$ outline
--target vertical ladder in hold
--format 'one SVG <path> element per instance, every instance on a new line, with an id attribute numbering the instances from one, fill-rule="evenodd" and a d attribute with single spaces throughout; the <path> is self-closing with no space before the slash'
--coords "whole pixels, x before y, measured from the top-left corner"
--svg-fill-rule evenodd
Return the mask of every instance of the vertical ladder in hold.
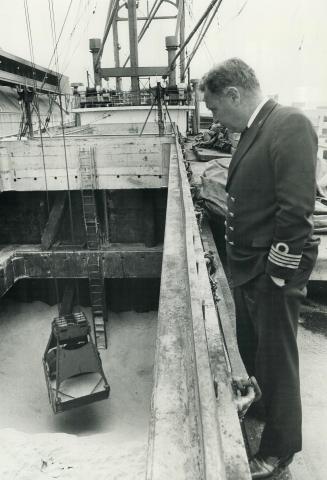
<path id="1" fill-rule="evenodd" d="M 92 148 L 81 148 L 79 152 L 79 161 L 81 189 L 83 212 L 87 242 L 87 246 L 89 250 L 98 250 L 100 245 L 99 238 L 99 229 L 95 197 L 96 179 L 94 157 L 94 153 Z M 105 323 L 106 315 L 106 310 L 105 293 L 103 271 L 99 252 L 88 255 L 88 272 L 89 288 L 94 331 L 95 342 L 98 349 L 107 349 L 107 336 Z"/>

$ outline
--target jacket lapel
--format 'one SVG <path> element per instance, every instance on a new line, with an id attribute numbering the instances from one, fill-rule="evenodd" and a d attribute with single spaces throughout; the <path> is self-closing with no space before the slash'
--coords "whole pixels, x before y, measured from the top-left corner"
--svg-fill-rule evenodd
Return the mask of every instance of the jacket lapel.
<path id="1" fill-rule="evenodd" d="M 267 118 L 273 110 L 278 104 L 273 100 L 268 100 L 266 104 L 262 108 L 255 119 L 253 123 L 250 127 L 244 134 L 241 139 L 233 156 L 229 167 L 226 187 L 226 191 L 228 189 L 230 182 L 240 162 L 255 140 L 262 126 Z"/>

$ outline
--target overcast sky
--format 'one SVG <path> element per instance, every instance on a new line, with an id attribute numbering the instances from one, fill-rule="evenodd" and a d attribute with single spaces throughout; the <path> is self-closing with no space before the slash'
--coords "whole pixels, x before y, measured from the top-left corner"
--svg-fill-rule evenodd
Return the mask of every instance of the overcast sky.
<path id="1" fill-rule="evenodd" d="M 327 103 L 327 47 L 326 34 L 327 0 L 223 0 L 217 16 L 207 34 L 206 41 L 199 50 L 191 66 L 191 77 L 200 77 L 215 63 L 232 56 L 239 56 L 250 64 L 256 71 L 266 94 L 279 94 L 281 102 L 305 101 L 309 103 Z M 88 47 L 88 39 L 94 37 L 102 38 L 109 0 L 73 0 L 59 44 L 59 70 L 69 76 L 71 82 L 79 81 L 86 84 L 86 69 L 92 73 L 91 58 Z M 30 60 L 30 50 L 28 41 L 24 5 L 24 0 L 1 0 L 0 33 L 0 47 L 4 50 Z M 53 51 L 48 0 L 28 0 L 35 62 L 43 66 L 48 66 Z M 174 34 L 175 27 L 174 20 L 155 22 L 140 44 L 140 66 L 166 65 L 167 60 L 164 41 L 164 36 Z M 188 15 L 188 30 L 192 27 L 210 2 L 209 0 L 186 0 L 192 16 Z M 57 35 L 60 31 L 71 0 L 53 0 L 55 12 Z M 127 22 L 120 22 L 121 59 L 127 58 L 128 46 Z M 103 57 L 102 66 L 113 66 L 112 47 L 112 39 L 110 35 Z M 139 10 L 140 15 L 146 14 L 147 0 L 140 1 Z M 160 13 L 174 13 L 175 9 L 168 4 L 160 9 Z M 121 16 L 128 12 L 122 7 Z M 153 0 L 147 2 L 151 5 Z"/>

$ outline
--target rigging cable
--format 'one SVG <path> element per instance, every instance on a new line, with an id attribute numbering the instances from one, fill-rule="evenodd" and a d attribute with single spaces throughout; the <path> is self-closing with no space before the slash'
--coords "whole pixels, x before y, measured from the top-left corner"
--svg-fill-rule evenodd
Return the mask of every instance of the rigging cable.
<path id="1" fill-rule="evenodd" d="M 213 19 L 214 19 L 219 8 L 222 2 L 222 0 L 220 0 L 217 5 L 210 18 L 208 17 L 207 23 L 205 22 L 203 23 L 199 36 L 193 49 L 190 55 L 184 70 L 184 75 L 188 68 L 204 38 L 206 34 L 212 23 Z"/>
<path id="2" fill-rule="evenodd" d="M 75 244 L 75 239 L 73 222 L 72 207 L 68 167 L 67 154 L 64 123 L 62 102 L 60 82 L 58 82 L 58 88 L 60 108 L 61 123 L 64 153 L 66 171 L 66 175 L 68 194 L 69 204 L 70 222 L 72 243 Z M 51 25 L 54 47 L 54 53 L 57 71 L 59 77 L 58 67 L 59 69 L 58 55 L 56 37 L 56 32 L 53 3 L 53 0 L 48 0 L 48 4 L 49 8 Z"/>
<path id="3" fill-rule="evenodd" d="M 95 60 L 95 65 L 94 63 L 95 68 L 99 66 L 98 65 L 101 59 L 104 48 L 105 43 L 109 33 L 110 27 L 114 18 L 114 16 L 118 10 L 119 6 L 119 0 L 112 0 L 112 2 L 109 9 L 107 18 L 105 26 L 105 29 L 102 41 L 100 47 L 99 51 Z"/>
<path id="4" fill-rule="evenodd" d="M 87 6 L 88 6 L 89 2 L 88 3 L 84 8 L 84 12 L 83 9 L 81 14 L 80 16 L 80 12 L 83 0 L 79 0 L 79 2 L 74 20 L 73 22 L 74 26 L 70 34 L 70 39 L 71 39 L 80 20 L 84 14 Z"/>
<path id="5" fill-rule="evenodd" d="M 70 0 L 70 1 L 60 32 L 59 36 L 55 44 L 54 45 L 54 50 L 51 57 L 48 65 L 48 69 L 49 69 L 53 60 L 54 56 L 57 57 L 57 69 L 58 69 L 57 73 L 59 73 L 58 61 L 57 48 L 67 20 L 72 4 L 73 0 Z M 51 13 L 50 14 L 51 28 L 52 32 L 52 36 L 54 39 L 54 34 L 53 30 L 52 19 Z M 45 75 L 42 82 L 41 89 L 44 85 L 47 77 L 47 73 Z M 53 7 L 52 5 L 52 14 L 54 14 Z M 48 6 L 49 4 L 49 0 L 48 1 Z M 51 8 L 50 11 L 51 12 Z"/>
<path id="6" fill-rule="evenodd" d="M 245 8 L 246 7 L 249 0 L 245 0 L 241 7 L 235 15 L 234 15 L 230 18 L 221 26 L 220 27 L 220 32 L 225 29 L 225 27 L 231 23 L 233 21 L 238 18 Z"/>
<path id="7" fill-rule="evenodd" d="M 234 18 L 238 17 L 243 11 L 246 6 L 248 2 L 248 0 L 245 0 L 245 1 L 238 12 L 237 13 Z"/>
<path id="8" fill-rule="evenodd" d="M 184 42 L 183 45 L 181 45 L 179 50 L 174 57 L 172 61 L 168 70 L 168 74 L 173 70 L 176 68 L 176 61 L 184 50 L 197 31 L 198 29 L 209 14 L 212 9 L 216 4 L 218 1 L 221 3 L 222 0 L 216 0 L 212 0 L 199 20 Z"/>
<path id="9" fill-rule="evenodd" d="M 48 185 L 46 169 L 45 160 L 45 156 L 43 138 L 41 125 L 41 121 L 39 109 L 37 103 L 37 108 L 36 108 L 39 125 L 40 136 L 42 157 L 44 177 L 46 192 L 46 201 L 48 217 L 49 219 L 50 209 L 50 203 Z M 34 72 L 35 73 L 34 55 L 32 35 L 30 24 L 30 20 L 28 7 L 27 0 L 24 0 L 26 22 L 30 44 L 30 50 L 31 60 L 33 64 Z M 58 282 L 56 277 L 54 277 L 54 281 L 56 297 L 57 304 L 58 314 L 60 314 L 60 309 L 59 305 L 60 299 L 58 286 Z M 36 79 L 35 82 L 35 94 L 37 94 L 36 89 Z"/>
<path id="10" fill-rule="evenodd" d="M 187 10 L 188 8 L 189 15 L 193 22 L 193 26 L 195 23 L 195 19 L 193 13 L 191 2 L 186 2 Z M 212 62 L 214 62 L 215 61 L 211 52 L 209 48 L 205 39 L 204 38 L 203 42 L 207 51 L 208 54 Z"/>
<path id="11" fill-rule="evenodd" d="M 71 192 L 69 179 L 69 175 L 67 153 L 66 143 L 64 122 L 62 100 L 62 95 L 61 91 L 60 82 L 58 82 L 58 88 L 60 108 L 61 122 L 62 134 L 64 151 L 65 165 L 67 185 L 67 190 L 69 207 L 70 227 L 71 231 L 72 249 L 76 248 L 75 245 L 75 236 L 73 218 L 72 207 Z M 57 46 L 58 42 L 56 40 L 56 28 L 54 10 L 53 4 L 53 0 L 48 0 L 52 33 L 53 37 L 54 49 L 58 77 L 59 75 L 59 66 Z M 80 296 L 79 289 L 78 280 L 79 279 L 75 278 L 75 284 L 77 300 L 77 306 L 80 310 Z"/>
<path id="12" fill-rule="evenodd" d="M 69 51 L 66 51 L 66 53 L 63 59 L 62 73 L 61 75 L 62 77 L 64 73 L 67 69 L 69 65 L 71 60 L 80 44 L 81 39 L 84 37 L 84 34 L 88 27 L 92 18 L 91 14 L 90 16 L 86 17 L 87 21 L 84 28 L 79 37 L 74 48 L 70 54 L 69 55 Z M 94 7 L 92 7 L 92 15 L 94 15 L 96 11 L 98 2 L 98 0 L 95 3 Z M 84 12 L 82 16 L 80 17 L 82 18 L 85 12 Z"/>

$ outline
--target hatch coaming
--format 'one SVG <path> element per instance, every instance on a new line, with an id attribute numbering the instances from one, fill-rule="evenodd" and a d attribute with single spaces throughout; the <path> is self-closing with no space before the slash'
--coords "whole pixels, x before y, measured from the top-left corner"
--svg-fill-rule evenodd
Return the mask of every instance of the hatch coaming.
<path id="1" fill-rule="evenodd" d="M 139 136 L 135 135 L 109 136 L 104 135 L 72 137 L 68 136 L 48 138 L 20 141 L 4 141 L 0 143 L 0 191 L 38 191 L 79 190 L 81 186 L 81 178 L 79 164 L 80 153 L 84 148 L 92 149 L 94 157 L 96 177 L 95 189 L 134 189 L 167 187 L 170 147 L 174 141 L 173 137 L 168 135 L 161 137 L 154 135 Z"/>

